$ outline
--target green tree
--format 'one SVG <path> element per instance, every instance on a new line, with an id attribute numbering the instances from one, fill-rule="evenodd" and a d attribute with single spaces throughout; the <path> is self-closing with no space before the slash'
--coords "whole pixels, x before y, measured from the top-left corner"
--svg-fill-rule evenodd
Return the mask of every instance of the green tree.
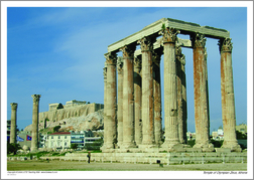
<path id="1" fill-rule="evenodd" d="M 79 144 L 71 144 L 71 149 L 77 149 L 78 145 Z"/>
<path id="2" fill-rule="evenodd" d="M 240 132 L 241 131 L 236 130 L 236 135 L 237 139 L 247 139 L 247 135 Z"/>
<path id="3" fill-rule="evenodd" d="M 19 144 L 15 143 L 10 143 L 8 144 L 7 145 L 7 154 L 9 154 L 14 153 L 12 154 L 16 155 L 17 151 L 22 148 L 21 147 Z"/>
<path id="4" fill-rule="evenodd" d="M 54 132 L 58 132 L 58 130 L 62 127 L 58 125 L 59 126 L 55 126 L 53 129 Z"/>

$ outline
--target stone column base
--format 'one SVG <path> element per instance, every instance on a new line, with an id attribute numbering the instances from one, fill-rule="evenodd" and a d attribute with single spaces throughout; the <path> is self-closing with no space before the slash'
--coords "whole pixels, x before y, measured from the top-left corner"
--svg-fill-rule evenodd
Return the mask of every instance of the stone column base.
<path id="1" fill-rule="evenodd" d="M 170 152 L 183 152 L 186 150 L 184 149 L 189 147 L 190 146 L 182 144 L 178 143 L 179 144 L 165 144 L 165 143 L 161 145 L 162 149 L 165 149 Z"/>
<path id="2" fill-rule="evenodd" d="M 213 144 L 209 143 L 210 144 L 204 144 L 198 143 L 200 144 L 196 144 L 192 147 L 194 148 L 198 148 L 202 149 L 202 152 L 214 152 L 215 150 Z"/>
<path id="3" fill-rule="evenodd" d="M 137 147 L 134 143 L 130 143 L 126 144 L 123 143 L 121 147 L 120 148 L 120 149 L 124 149 L 127 150 L 133 148 L 137 148 Z"/>
<path id="4" fill-rule="evenodd" d="M 155 144 L 141 144 L 137 147 L 140 149 L 147 149 L 154 148 L 158 148 L 159 146 Z"/>
<path id="5" fill-rule="evenodd" d="M 240 146 L 237 142 L 238 141 L 224 141 L 222 147 L 220 148 L 230 148 L 231 150 L 231 152 L 241 152 L 242 150 Z"/>

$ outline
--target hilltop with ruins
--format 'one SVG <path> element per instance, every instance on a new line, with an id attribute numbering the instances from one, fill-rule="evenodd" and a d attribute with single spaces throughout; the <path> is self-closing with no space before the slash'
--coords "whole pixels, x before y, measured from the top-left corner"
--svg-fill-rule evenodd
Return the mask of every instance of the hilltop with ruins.
<path id="1" fill-rule="evenodd" d="M 67 101 L 65 105 L 64 105 L 60 103 L 55 103 L 49 104 L 49 111 L 39 113 L 39 121 L 38 125 L 40 130 L 48 129 L 49 130 L 56 126 L 61 126 L 60 130 L 64 131 L 73 130 L 84 130 L 91 129 L 95 130 L 100 129 L 103 127 L 103 110 L 104 106 L 103 104 L 93 103 L 88 102 L 84 101 L 70 100 L 72 101 Z M 31 124 L 24 129 L 24 131 L 32 131 L 32 124 Z"/>

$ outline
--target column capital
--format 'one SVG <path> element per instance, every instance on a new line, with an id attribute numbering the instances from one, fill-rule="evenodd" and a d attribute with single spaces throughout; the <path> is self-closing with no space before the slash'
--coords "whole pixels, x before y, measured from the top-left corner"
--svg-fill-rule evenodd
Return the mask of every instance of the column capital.
<path id="1" fill-rule="evenodd" d="M 160 65 L 161 57 L 161 56 L 163 53 L 163 48 L 159 48 L 153 51 L 153 63 L 155 63 L 158 67 Z"/>
<path id="2" fill-rule="evenodd" d="M 114 65 L 115 66 L 116 65 L 117 57 L 116 53 L 109 52 L 104 55 L 104 56 L 106 59 L 106 64 L 109 65 Z"/>
<path id="3" fill-rule="evenodd" d="M 231 42 L 232 38 L 226 38 L 224 39 L 220 39 L 218 44 L 220 49 L 220 52 L 232 52 L 233 47 L 232 44 L 234 43 Z"/>
<path id="4" fill-rule="evenodd" d="M 118 57 L 117 62 L 117 68 L 118 74 L 121 74 L 123 70 L 123 57 Z"/>
<path id="5" fill-rule="evenodd" d="M 185 56 L 186 55 L 182 54 L 182 50 L 181 46 L 176 46 L 176 59 L 180 61 L 178 62 L 181 62 L 182 65 L 185 65 Z"/>
<path id="6" fill-rule="evenodd" d="M 40 99 L 41 95 L 37 94 L 33 94 L 31 97 L 33 98 L 33 102 L 36 103 L 38 103 Z"/>
<path id="7" fill-rule="evenodd" d="M 144 37 L 137 41 L 138 44 L 140 44 L 141 50 L 141 52 L 149 51 L 153 51 L 153 44 L 155 40 L 156 39 L 152 39 L 151 37 Z"/>
<path id="8" fill-rule="evenodd" d="M 194 48 L 204 48 L 206 43 L 206 39 L 204 35 L 205 34 L 197 33 L 190 39 L 192 39 L 192 43 Z"/>
<path id="9" fill-rule="evenodd" d="M 163 37 L 163 43 L 175 43 L 177 40 L 177 34 L 181 33 L 180 32 L 180 31 L 174 28 L 168 27 L 164 29 L 163 28 L 160 32 L 159 30 L 159 35 L 162 35 Z"/>
<path id="10" fill-rule="evenodd" d="M 139 74 L 140 72 L 142 67 L 142 63 L 141 58 L 136 56 L 134 59 L 134 70 L 135 68 L 138 72 Z"/>
<path id="11" fill-rule="evenodd" d="M 12 110 L 16 110 L 18 105 L 18 104 L 14 102 L 9 104 L 11 104 L 11 106 Z"/>
<path id="12" fill-rule="evenodd" d="M 136 48 L 136 46 L 132 45 L 127 45 L 123 46 L 121 49 L 120 47 L 120 51 L 124 52 L 123 53 L 123 58 L 132 59 L 134 58 L 134 52 Z"/>
<path id="13" fill-rule="evenodd" d="M 107 67 L 104 67 L 103 70 L 104 79 L 107 79 Z"/>

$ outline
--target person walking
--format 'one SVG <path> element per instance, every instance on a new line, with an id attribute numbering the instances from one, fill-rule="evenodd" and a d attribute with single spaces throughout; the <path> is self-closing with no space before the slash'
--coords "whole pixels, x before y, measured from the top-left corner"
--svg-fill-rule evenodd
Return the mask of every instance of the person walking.
<path id="1" fill-rule="evenodd" d="M 87 157 L 88 157 L 88 163 L 90 163 L 91 153 L 89 150 Z"/>

